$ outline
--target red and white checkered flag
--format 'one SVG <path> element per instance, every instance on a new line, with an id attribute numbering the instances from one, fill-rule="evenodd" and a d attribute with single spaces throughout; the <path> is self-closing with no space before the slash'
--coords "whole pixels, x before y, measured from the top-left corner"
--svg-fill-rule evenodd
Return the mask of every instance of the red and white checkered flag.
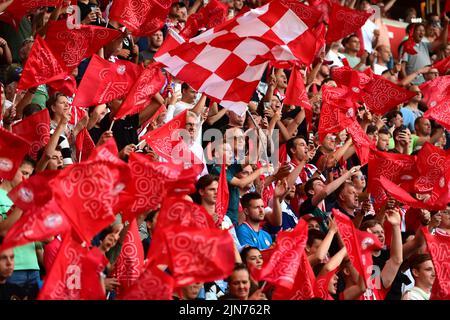
<path id="1" fill-rule="evenodd" d="M 269 61 L 280 61 L 299 60 L 304 63 L 310 63 L 315 55 L 315 44 L 316 40 L 313 33 L 303 21 L 292 11 L 278 1 L 273 1 L 263 6 L 252 10 L 185 42 L 178 38 L 179 45 L 168 50 L 163 48 L 154 56 L 155 60 L 165 65 L 170 73 L 179 79 L 188 83 L 195 89 L 207 95 L 218 102 L 223 106 L 240 114 L 244 112 L 256 88 Z"/>

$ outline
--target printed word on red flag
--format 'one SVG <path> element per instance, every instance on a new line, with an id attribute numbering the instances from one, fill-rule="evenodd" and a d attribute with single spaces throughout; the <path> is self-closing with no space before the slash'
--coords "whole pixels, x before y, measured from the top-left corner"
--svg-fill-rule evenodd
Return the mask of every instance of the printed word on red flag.
<path id="1" fill-rule="evenodd" d="M 443 103 L 448 102 L 450 94 L 450 75 L 438 77 L 430 81 L 428 81 L 419 86 L 420 89 L 423 95 L 423 102 L 425 102 L 430 109 L 435 107 Z"/>
<path id="2" fill-rule="evenodd" d="M 176 226 L 165 228 L 164 233 L 168 249 L 170 262 L 169 268 L 172 273 L 175 280 L 175 286 L 185 286 L 197 282 L 207 282 L 225 278 L 231 274 L 234 266 L 234 243 L 228 231 L 215 229 L 200 229 L 188 227 Z"/>
<path id="3" fill-rule="evenodd" d="M 203 93 L 220 102 L 222 106 L 239 114 L 245 112 L 248 103 L 262 76 L 268 61 L 284 61 L 289 60 L 312 61 L 316 52 L 315 42 L 304 41 L 303 36 L 310 41 L 311 31 L 308 27 L 294 12 L 278 2 L 271 2 L 263 6 L 251 10 L 201 34 L 160 55 L 155 55 L 155 60 L 164 64 L 172 75 L 188 83 L 196 90 Z"/>
<path id="4" fill-rule="evenodd" d="M 379 177 L 383 176 L 387 179 L 398 184 L 402 183 L 403 184 L 411 183 L 417 175 L 417 173 L 414 156 L 383 152 L 373 149 L 371 149 L 369 153 L 368 173 L 368 190 L 374 199 L 374 204 L 375 208 L 380 208 L 388 198 L 379 180 Z"/>
<path id="5" fill-rule="evenodd" d="M 140 36 L 150 35 L 163 27 L 167 17 L 169 9 L 173 1 L 171 0 L 143 0 L 139 1 L 129 0 L 123 0 L 119 1 L 113 1 L 108 18 L 119 22 L 126 26 L 128 30 L 130 30 L 133 35 Z"/>
<path id="6" fill-rule="evenodd" d="M 435 120 L 437 122 L 448 130 L 450 130 L 450 100 L 446 100 L 446 101 L 439 103 L 437 106 L 431 107 L 424 113 L 423 117 L 426 118 Z"/>
<path id="7" fill-rule="evenodd" d="M 305 247 L 307 238 L 308 228 L 306 220 L 301 219 L 293 231 L 289 232 L 284 231 L 278 234 L 275 248 L 270 260 L 263 268 L 261 272 L 260 279 L 266 280 L 278 286 L 290 289 L 293 287 L 300 264 L 301 256 L 305 254 Z"/>
<path id="8" fill-rule="evenodd" d="M 17 87 L 20 90 L 24 90 L 35 87 L 39 85 L 48 83 L 57 79 L 65 79 L 68 75 L 67 71 L 60 64 L 44 40 L 38 35 L 37 35 L 28 57 L 21 77 Z"/>
<path id="9" fill-rule="evenodd" d="M 61 0 L 23 0 L 19 1 L 13 1 L 13 3 L 9 5 L 4 14 L 12 18 L 4 21 L 10 22 L 18 30 L 21 20 L 27 13 L 31 13 L 37 9 L 43 7 L 54 7 L 60 5 Z"/>
<path id="10" fill-rule="evenodd" d="M 174 287 L 174 279 L 168 274 L 162 271 L 150 263 L 142 273 L 138 280 L 122 294 L 118 296 L 118 300 L 172 300 L 172 295 Z"/>
<path id="11" fill-rule="evenodd" d="M 156 153 L 167 161 L 171 161 L 174 147 L 180 143 L 181 139 L 180 130 L 185 130 L 186 126 L 186 118 L 187 110 L 184 111 L 165 124 L 159 128 L 156 129 L 149 132 L 142 137 L 143 141 L 145 139 L 147 143 Z"/>
<path id="12" fill-rule="evenodd" d="M 129 92 L 143 70 L 142 67 L 128 61 L 120 60 L 115 63 L 110 62 L 94 55 L 91 60 L 81 82 L 73 102 L 73 106 L 82 107 L 89 107 L 112 101 L 114 99 L 123 97 Z"/>
<path id="13" fill-rule="evenodd" d="M 7 180 L 12 180 L 20 166 L 25 156 L 30 150 L 30 142 L 17 135 L 6 130 L 0 127 L 0 178 Z M 14 150 L 14 152 L 10 151 Z"/>
<path id="14" fill-rule="evenodd" d="M 292 289 L 287 289 L 283 287 L 276 287 L 276 288 L 272 296 L 272 300 L 309 300 L 314 298 L 314 294 L 315 278 L 314 273 L 308 260 L 306 253 L 303 253 L 300 258 L 300 265 L 298 269 L 294 284 Z"/>
<path id="15" fill-rule="evenodd" d="M 48 28 L 46 34 L 46 41 L 48 46 L 59 60 L 66 66 L 68 70 L 71 70 L 78 66 L 83 59 L 88 58 L 99 51 L 104 46 L 123 34 L 119 31 L 112 29 L 97 26 L 80 24 L 70 29 L 66 20 L 62 20 L 60 21 L 49 21 Z"/>
<path id="16" fill-rule="evenodd" d="M 441 232 L 437 232 L 433 235 L 430 234 L 427 227 L 423 227 L 423 231 L 427 243 L 428 249 L 431 255 L 433 263 L 435 269 L 436 279 L 433 286 L 431 296 L 431 300 L 450 300 L 450 236 Z"/>
<path id="17" fill-rule="evenodd" d="M 328 31 L 326 35 L 326 43 L 331 43 L 339 40 L 344 38 L 349 35 L 356 32 L 364 25 L 366 21 L 372 14 L 364 11 L 361 11 L 348 8 L 332 2 L 331 8 L 331 12 L 329 18 L 329 22 Z"/>
<path id="18" fill-rule="evenodd" d="M 114 115 L 114 119 L 120 119 L 128 115 L 139 113 L 141 111 L 151 102 L 151 98 L 157 93 L 158 93 L 165 83 L 165 78 L 160 69 L 159 64 L 153 63 L 148 66 L 141 74 L 127 95 L 126 99 L 121 105 L 119 111 Z"/>
<path id="19" fill-rule="evenodd" d="M 50 136 L 50 118 L 49 114 L 48 109 L 44 109 L 44 110 L 37 112 L 17 123 L 13 125 L 12 132 L 22 137 L 27 141 L 31 142 L 31 145 L 29 153 L 32 158 L 36 160 L 37 155 L 38 151 L 48 143 Z"/>
<path id="20" fill-rule="evenodd" d="M 44 280 L 44 284 L 38 295 L 38 300 L 79 300 L 82 288 L 81 283 L 81 278 L 82 258 L 87 254 L 88 250 L 87 248 L 83 247 L 68 234 L 67 234 L 63 240 L 63 241 L 51 269 Z"/>
<path id="21" fill-rule="evenodd" d="M 136 220 L 135 218 L 129 226 L 123 242 L 120 254 L 114 266 L 113 277 L 117 279 L 120 283 L 120 285 L 117 290 L 117 294 L 120 295 L 120 292 L 125 291 L 135 283 L 139 278 L 144 267 L 144 252 Z"/>
<path id="22" fill-rule="evenodd" d="M 125 163 L 121 166 L 115 163 L 102 161 L 75 164 L 63 170 L 49 185 L 54 189 L 55 199 L 71 222 L 73 228 L 83 240 L 89 243 L 96 234 L 107 226 L 115 221 L 115 213 L 113 209 L 117 204 L 119 200 L 118 196 L 130 179 L 129 170 Z M 71 203 L 70 207 L 66 203 Z"/>

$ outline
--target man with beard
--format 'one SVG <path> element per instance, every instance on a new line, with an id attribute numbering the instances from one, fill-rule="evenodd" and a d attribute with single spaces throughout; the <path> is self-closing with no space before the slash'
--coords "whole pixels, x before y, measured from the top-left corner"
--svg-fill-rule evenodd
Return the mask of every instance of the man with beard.
<path id="1" fill-rule="evenodd" d="M 157 31 L 148 37 L 149 44 L 147 49 L 140 52 L 139 57 L 139 62 L 145 62 L 148 60 L 152 60 L 157 50 L 159 49 L 163 42 L 163 33 L 161 30 L 157 30 Z"/>

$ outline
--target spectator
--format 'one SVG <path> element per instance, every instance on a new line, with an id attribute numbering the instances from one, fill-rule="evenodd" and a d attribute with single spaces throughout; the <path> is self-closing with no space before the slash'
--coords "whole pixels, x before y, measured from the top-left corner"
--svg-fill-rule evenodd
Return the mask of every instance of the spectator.
<path id="1" fill-rule="evenodd" d="M 413 277 L 415 282 L 415 286 L 411 289 L 405 292 L 402 297 L 402 300 L 430 300 L 431 292 L 436 276 L 435 269 L 429 254 L 417 254 L 410 257 L 408 260 L 411 271 Z"/>
<path id="2" fill-rule="evenodd" d="M 14 249 L 7 249 L 0 252 L 0 300 L 24 300 L 28 299 L 28 297 L 22 288 L 16 284 L 8 283 L 7 280 L 13 274 L 15 261 L 14 258 Z"/>

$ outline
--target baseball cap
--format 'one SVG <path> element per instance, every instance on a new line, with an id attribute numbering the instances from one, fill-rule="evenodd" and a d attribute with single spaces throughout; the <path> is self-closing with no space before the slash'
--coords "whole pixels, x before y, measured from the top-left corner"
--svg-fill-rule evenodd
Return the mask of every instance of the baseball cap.
<path id="1" fill-rule="evenodd" d="M 310 214 L 303 215 L 301 218 L 305 219 L 308 223 L 309 220 L 315 219 L 319 224 L 323 222 L 323 219 L 320 217 L 314 216 L 313 214 L 309 213 Z"/>
<path id="2" fill-rule="evenodd" d="M 17 82 L 19 81 L 22 74 L 23 68 L 18 64 L 13 64 L 9 66 L 6 71 L 6 84 L 9 84 L 13 82 Z"/>

